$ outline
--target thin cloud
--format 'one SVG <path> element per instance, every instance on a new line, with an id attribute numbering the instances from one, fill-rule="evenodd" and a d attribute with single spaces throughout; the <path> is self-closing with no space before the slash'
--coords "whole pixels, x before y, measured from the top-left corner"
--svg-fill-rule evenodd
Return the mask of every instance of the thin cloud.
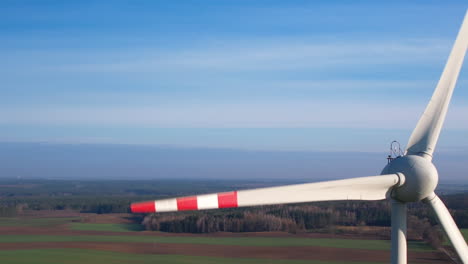
<path id="1" fill-rule="evenodd" d="M 404 129 L 409 129 L 413 127 L 423 110 L 423 106 L 409 106 L 394 104 L 385 105 L 381 104 L 362 104 L 343 102 L 301 101 L 303 102 L 292 102 L 229 104 L 176 105 L 156 107 L 100 108 L 25 108 L 17 108 L 3 109 L 0 114 L 0 124 L 68 125 L 95 125 L 100 126 L 111 125 L 165 127 L 210 128 L 264 128 L 268 127 L 287 128 L 305 128 L 309 127 L 326 128 L 381 128 L 386 129 L 398 127 Z M 447 129 L 468 129 L 468 110 L 466 106 L 451 108 L 447 124 Z"/>
<path id="2" fill-rule="evenodd" d="M 343 40 L 318 43 L 314 41 L 309 41 L 291 39 L 269 40 L 264 41 L 255 39 L 250 42 L 246 39 L 236 42 L 225 40 L 223 44 L 206 43 L 204 47 L 196 46 L 183 49 L 165 50 L 152 49 L 97 51 L 30 52 L 26 57 L 18 60 L 35 67 L 42 57 L 49 59 L 36 70 L 42 71 L 65 72 L 84 72 L 123 73 L 142 72 L 151 73 L 197 71 L 235 71 L 233 72 L 292 70 L 322 68 L 331 68 L 344 69 L 348 67 L 360 67 L 394 65 L 402 64 L 406 65 L 418 65 L 445 59 L 451 42 L 437 39 L 399 40 L 388 41 L 379 43 L 371 42 L 360 43 Z"/>

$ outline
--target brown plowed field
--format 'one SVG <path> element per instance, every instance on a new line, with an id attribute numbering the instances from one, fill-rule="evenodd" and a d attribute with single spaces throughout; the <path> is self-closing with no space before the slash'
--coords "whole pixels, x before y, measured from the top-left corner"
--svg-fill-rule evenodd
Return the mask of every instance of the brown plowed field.
<path id="1" fill-rule="evenodd" d="M 359 262 L 369 261 L 380 262 L 390 262 L 390 252 L 382 250 L 374 250 L 305 246 L 278 247 L 256 246 L 237 246 L 167 243 L 143 243 L 121 242 L 22 242 L 20 243 L 0 243 L 0 250 L 47 249 L 70 248 L 87 249 L 138 254 L 165 254 L 235 258 L 289 259 L 306 260 L 352 261 Z M 184 237 L 280 237 L 333 238 L 340 238 L 369 239 L 368 236 L 358 237 L 360 236 L 304 233 L 305 234 L 292 234 L 281 232 L 257 233 L 226 233 L 204 234 L 176 234 L 145 231 L 133 232 L 89 231 L 71 230 L 68 225 L 63 223 L 53 226 L 0 226 L 0 235 L 34 235 L 77 236 L 88 235 L 111 236 L 123 236 Z M 446 255 L 440 252 L 410 251 L 408 257 L 410 263 L 452 263 Z M 78 217 L 92 223 L 128 223 L 128 215 L 123 214 L 117 215 L 98 215 L 88 214 L 84 215 L 72 214 L 68 215 L 60 215 L 60 217 Z M 42 216 L 36 215 L 24 217 L 28 218 L 41 218 Z"/>
<path id="2" fill-rule="evenodd" d="M 236 258 L 254 258 L 277 259 L 318 260 L 341 261 L 366 261 L 385 262 L 390 259 L 389 251 L 371 250 L 343 249 L 320 247 L 259 247 L 237 246 L 211 245 L 181 244 L 147 243 L 84 242 L 36 242 L 34 243 L 0 243 L 0 250 L 42 249 L 63 248 L 74 248 L 99 250 L 140 254 L 168 254 Z M 422 252 L 410 252 L 409 257 L 409 261 L 413 263 L 448 263 L 446 258 L 442 253 Z"/>

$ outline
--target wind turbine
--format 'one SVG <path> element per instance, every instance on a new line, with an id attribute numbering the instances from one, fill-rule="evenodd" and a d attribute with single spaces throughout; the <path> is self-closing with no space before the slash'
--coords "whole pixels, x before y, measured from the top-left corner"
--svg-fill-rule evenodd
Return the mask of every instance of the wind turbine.
<path id="1" fill-rule="evenodd" d="M 391 160 L 383 170 L 380 176 L 375 176 L 311 183 L 219 193 L 135 203 L 131 204 L 131 212 L 136 213 L 146 213 L 229 208 L 252 206 L 340 200 L 377 200 L 388 199 L 392 200 L 391 237 L 391 264 L 407 264 L 406 219 L 407 203 L 421 201 L 432 207 L 440 223 L 463 263 L 468 264 L 468 247 L 461 233 L 446 207 L 434 191 L 438 183 L 438 172 L 432 161 L 434 151 L 447 111 L 448 107 L 468 46 L 468 10 L 440 79 L 430 101 L 411 135 L 404 155 Z"/>

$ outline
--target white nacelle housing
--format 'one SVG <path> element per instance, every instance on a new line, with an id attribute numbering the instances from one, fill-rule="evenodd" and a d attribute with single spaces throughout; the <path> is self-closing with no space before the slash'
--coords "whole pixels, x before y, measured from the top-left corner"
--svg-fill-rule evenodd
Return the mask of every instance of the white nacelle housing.
<path id="1" fill-rule="evenodd" d="M 405 177 L 405 183 L 400 187 L 395 188 L 392 193 L 392 197 L 403 202 L 413 202 L 420 201 L 433 193 L 438 183 L 438 174 L 437 170 L 431 161 L 418 155 L 407 155 L 405 156 L 396 158 L 383 169 L 382 174 L 391 174 L 402 173 Z"/>

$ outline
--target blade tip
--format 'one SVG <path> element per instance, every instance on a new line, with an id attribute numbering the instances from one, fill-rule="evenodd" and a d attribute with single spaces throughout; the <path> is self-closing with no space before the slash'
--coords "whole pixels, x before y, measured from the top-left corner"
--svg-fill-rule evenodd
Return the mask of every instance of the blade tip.
<path id="1" fill-rule="evenodd" d="M 132 203 L 130 207 L 131 207 L 131 212 L 134 213 L 153 213 L 156 211 L 155 208 L 155 202 L 153 201 L 149 201 L 145 202 L 142 202 Z"/>

